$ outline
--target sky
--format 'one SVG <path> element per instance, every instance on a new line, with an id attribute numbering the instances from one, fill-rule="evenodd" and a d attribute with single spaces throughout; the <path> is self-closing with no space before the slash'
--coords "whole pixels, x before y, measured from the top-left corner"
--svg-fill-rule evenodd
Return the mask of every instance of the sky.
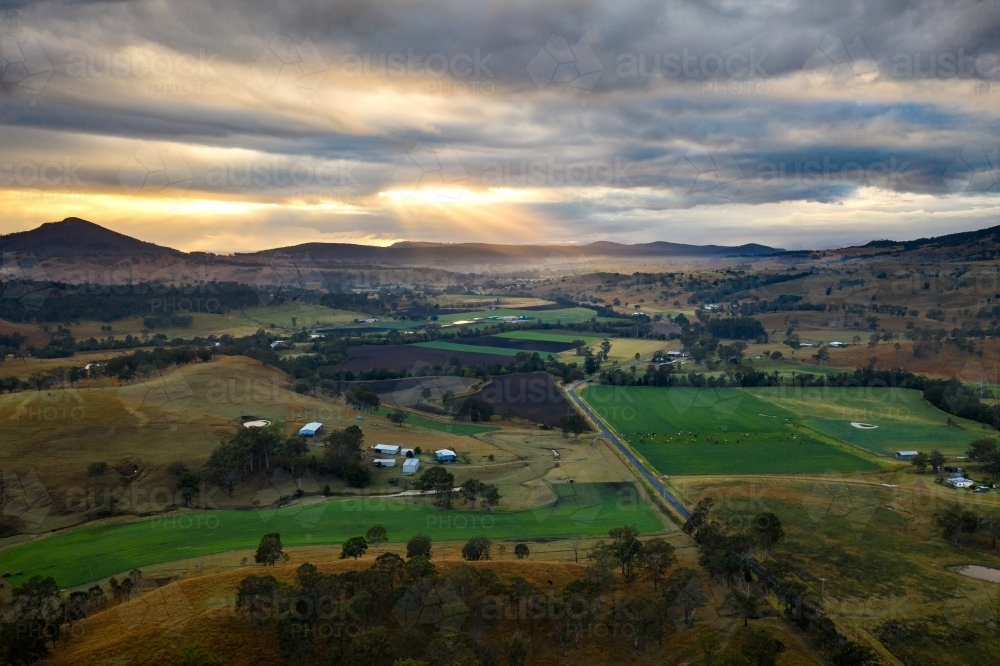
<path id="1" fill-rule="evenodd" d="M 727 245 L 755 242 L 791 249 L 839 247 L 881 238 L 908 239 L 988 227 L 1000 223 L 1000 2 L 747 0 L 571 2 L 386 2 L 381 0 L 36 2 L 0 0 L 0 208 L 0 233 L 10 233 L 74 215 L 151 242 L 191 251 L 236 252 L 320 241 L 387 245 L 399 241 L 583 244 L 601 240 L 635 243 L 658 240 Z"/>

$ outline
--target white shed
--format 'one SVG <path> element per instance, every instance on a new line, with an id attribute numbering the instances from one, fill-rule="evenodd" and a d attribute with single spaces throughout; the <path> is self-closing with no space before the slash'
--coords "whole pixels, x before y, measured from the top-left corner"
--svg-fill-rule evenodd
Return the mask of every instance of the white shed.
<path id="1" fill-rule="evenodd" d="M 385 444 L 379 443 L 373 447 L 374 451 L 380 454 L 387 455 L 397 455 L 400 450 L 400 445 Z"/>
<path id="2" fill-rule="evenodd" d="M 396 467 L 396 460 L 393 458 L 377 458 L 373 460 L 375 467 Z"/>
<path id="3" fill-rule="evenodd" d="M 415 456 L 416 455 L 415 450 L 414 448 L 400 448 L 399 453 L 399 455 L 406 456 L 411 455 L 411 454 Z"/>
<path id="4" fill-rule="evenodd" d="M 968 488 L 972 486 L 974 482 L 972 480 L 962 477 L 955 477 L 947 479 L 946 483 L 950 485 L 955 488 Z"/>
<path id="5" fill-rule="evenodd" d="M 419 469 L 420 463 L 419 459 L 413 458 L 404 460 L 402 467 L 402 475 L 412 475 L 416 473 Z"/>

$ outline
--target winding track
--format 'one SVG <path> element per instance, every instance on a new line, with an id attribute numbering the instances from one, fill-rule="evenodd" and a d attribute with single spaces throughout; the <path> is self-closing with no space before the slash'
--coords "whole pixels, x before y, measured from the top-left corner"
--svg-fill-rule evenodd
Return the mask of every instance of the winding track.
<path id="1" fill-rule="evenodd" d="M 674 510 L 681 517 L 685 520 L 689 519 L 691 514 L 684 504 L 665 487 L 655 473 L 648 469 L 645 465 L 611 429 L 599 415 L 582 400 L 576 392 L 577 388 L 587 383 L 587 379 L 570 384 L 566 390 L 568 396 L 571 402 L 591 419 L 598 427 L 602 436 L 608 439 L 623 454 L 633 467 Z"/>

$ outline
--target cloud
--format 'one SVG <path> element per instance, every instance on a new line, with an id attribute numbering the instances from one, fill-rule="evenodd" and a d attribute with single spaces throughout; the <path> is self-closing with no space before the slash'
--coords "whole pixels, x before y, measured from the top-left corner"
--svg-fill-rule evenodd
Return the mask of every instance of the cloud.
<path id="1" fill-rule="evenodd" d="M 988 158 L 1000 142 L 996 100 L 1000 94 L 1000 10 L 989 3 L 963 3 L 946 9 L 930 2 L 861 3 L 852 10 L 787 1 L 708 0 L 667 7 L 647 0 L 563 2 L 526 6 L 510 3 L 304 2 L 291 11 L 268 2 L 230 0 L 220 3 L 12 3 L 3 27 L 1 198 L 11 206 L 0 231 L 9 232 L 73 214 L 105 222 L 145 220 L 145 238 L 170 233 L 178 247 L 217 250 L 248 249 L 287 244 L 289 238 L 355 240 L 409 238 L 435 240 L 583 241 L 605 236 L 644 242 L 688 231 L 692 220 L 703 222 L 692 242 L 717 242 L 720 232 L 737 241 L 791 233 L 778 244 L 792 247 L 853 234 L 863 241 L 875 214 L 889 225 L 927 229 L 943 220 L 975 226 L 988 221 L 986 179 L 996 179 Z M 409 197 L 404 204 L 384 193 L 399 189 L 400 166 L 425 153 L 448 156 L 447 173 L 463 174 L 460 197 Z M 75 179 L 40 178 L 46 164 L 72 164 Z M 628 178 L 607 182 L 593 175 L 624 162 Z M 930 203 L 915 214 L 899 201 L 908 196 Z M 425 17 L 446 13 L 448 27 Z M 589 174 L 578 183 L 566 174 Z"/>

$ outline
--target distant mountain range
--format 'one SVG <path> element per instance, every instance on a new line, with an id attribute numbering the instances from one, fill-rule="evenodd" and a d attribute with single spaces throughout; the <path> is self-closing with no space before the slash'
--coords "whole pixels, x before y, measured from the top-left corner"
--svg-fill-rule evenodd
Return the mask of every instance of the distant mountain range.
<path id="1" fill-rule="evenodd" d="M 702 246 L 658 241 L 632 245 L 609 242 L 597 242 L 582 246 L 560 245 L 500 245 L 480 243 L 465 243 L 399 242 L 387 247 L 340 243 L 309 243 L 239 255 L 244 258 L 256 257 L 270 258 L 274 255 L 301 256 L 308 254 L 312 261 L 322 264 L 333 263 L 375 263 L 391 265 L 434 265 L 460 263 L 523 263 L 542 260 L 563 261 L 599 257 L 613 258 L 662 257 L 711 257 L 760 256 L 778 253 L 782 249 L 756 244 L 733 246 L 708 245 Z M 33 253 L 38 259 L 61 257 L 155 255 L 186 256 L 183 252 L 132 238 L 79 218 L 71 217 L 58 222 L 45 223 L 33 230 L 0 236 L 0 252 Z"/>

